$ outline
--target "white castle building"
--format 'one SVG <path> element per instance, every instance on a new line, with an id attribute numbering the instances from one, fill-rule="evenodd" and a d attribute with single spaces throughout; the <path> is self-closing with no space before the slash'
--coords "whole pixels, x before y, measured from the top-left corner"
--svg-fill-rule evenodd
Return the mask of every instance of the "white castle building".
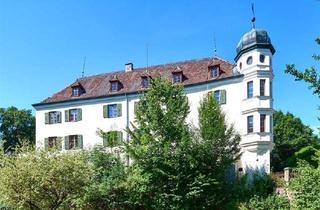
<path id="1" fill-rule="evenodd" d="M 124 130 L 134 119 L 135 105 L 139 98 L 139 92 L 147 89 L 151 78 L 159 74 L 175 83 L 181 83 L 185 88 L 185 93 L 189 100 L 190 107 L 189 122 L 197 126 L 198 116 L 198 108 L 200 100 L 209 93 L 219 101 L 226 116 L 228 123 L 232 123 L 241 135 L 241 144 L 242 155 L 237 167 L 239 171 L 258 168 L 270 173 L 270 155 L 273 145 L 273 132 L 272 119 L 273 109 L 272 86 L 273 75 L 272 68 L 272 58 L 275 50 L 266 31 L 253 28 L 242 37 L 236 49 L 235 64 L 229 62 L 217 57 L 186 61 L 135 69 L 131 63 L 125 65 L 124 70 L 115 72 L 81 78 L 57 93 L 39 103 L 32 105 L 36 110 L 36 144 L 38 148 L 49 148 L 57 145 L 61 150 L 88 149 L 98 144 L 103 145 L 103 139 L 97 135 L 97 129 L 101 129 L 106 132 L 117 131 L 118 137 L 128 139 L 128 135 Z"/>

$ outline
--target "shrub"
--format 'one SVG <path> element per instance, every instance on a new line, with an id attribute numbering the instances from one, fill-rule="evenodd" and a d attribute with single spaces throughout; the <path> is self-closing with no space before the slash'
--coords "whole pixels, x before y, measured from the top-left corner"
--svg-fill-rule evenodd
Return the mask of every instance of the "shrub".
<path id="1" fill-rule="evenodd" d="M 240 204 L 239 209 L 242 210 L 280 210 L 290 209 L 290 204 L 287 198 L 285 197 L 280 196 L 276 195 L 270 195 L 266 197 L 255 196 L 251 198 L 248 202 Z"/>

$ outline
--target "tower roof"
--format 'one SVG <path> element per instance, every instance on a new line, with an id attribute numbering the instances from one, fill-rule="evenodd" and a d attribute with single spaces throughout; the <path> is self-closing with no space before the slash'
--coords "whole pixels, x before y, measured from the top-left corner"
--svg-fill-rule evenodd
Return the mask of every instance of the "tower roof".
<path id="1" fill-rule="evenodd" d="M 275 50 L 271 42 L 271 40 L 266 31 L 262 29 L 258 29 L 252 28 L 251 30 L 243 35 L 238 44 L 236 50 L 237 54 L 235 58 L 236 62 L 242 54 L 256 48 L 263 49 L 270 49 L 271 53 L 274 54 Z"/>

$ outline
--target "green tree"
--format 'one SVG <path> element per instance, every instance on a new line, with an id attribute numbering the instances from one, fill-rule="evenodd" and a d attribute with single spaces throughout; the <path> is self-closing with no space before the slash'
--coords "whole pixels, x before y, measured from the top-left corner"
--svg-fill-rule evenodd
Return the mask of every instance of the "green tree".
<path id="1" fill-rule="evenodd" d="M 314 90 L 312 92 L 320 97 L 320 76 L 318 70 L 314 66 L 307 68 L 303 71 L 297 70 L 294 64 L 287 64 L 286 67 L 285 72 L 290 74 L 294 76 L 295 78 L 295 80 L 300 81 L 302 80 L 308 83 L 309 83 L 309 88 Z M 320 61 L 320 55 L 314 54 L 313 57 L 316 61 Z M 320 45 L 320 37 L 319 37 L 315 40 L 318 45 Z"/>
<path id="2" fill-rule="evenodd" d="M 69 209 L 76 206 L 78 199 L 82 198 L 85 186 L 87 186 L 92 173 L 90 166 L 86 161 L 86 157 L 82 152 L 66 153 L 49 153 L 45 151 L 36 151 L 23 148 L 9 155 L 2 152 L 0 156 L 0 203 L 2 202 L 14 209 L 28 209 L 33 210 L 48 209 L 52 210 L 59 209 Z"/>
<path id="3" fill-rule="evenodd" d="M 159 78 L 152 80 L 150 87 L 146 93 L 143 93 L 137 108 L 135 125 L 133 125 L 133 129 L 128 129 L 131 139 L 130 143 L 127 147 L 129 153 L 133 159 L 133 167 L 137 167 L 140 175 L 135 178 L 139 184 L 139 191 L 143 194 L 138 198 L 144 198 L 141 202 L 146 209 L 207 209 L 221 207 L 222 199 L 227 196 L 223 194 L 223 179 L 226 170 L 237 157 L 239 150 L 238 145 L 240 137 L 234 133 L 232 127 L 227 128 L 224 117 L 217 104 L 212 101 L 214 99 L 204 99 L 200 109 L 199 120 L 201 123 L 200 130 L 193 132 L 189 125 L 185 122 L 189 111 L 189 107 L 187 98 L 184 94 L 182 86 L 173 84 L 169 81 Z M 214 128 L 219 131 L 217 133 Z"/>
<path id="4" fill-rule="evenodd" d="M 277 111 L 273 113 L 274 135 L 274 146 L 273 150 L 271 154 L 271 164 L 274 171 L 282 171 L 284 167 L 287 167 L 289 163 L 293 161 L 291 157 L 295 154 L 294 153 L 298 151 L 302 148 L 306 146 L 315 146 L 320 142 L 317 136 L 313 134 L 313 130 L 308 126 L 304 125 L 301 120 L 290 113 L 285 114 L 281 111 Z"/>
<path id="5" fill-rule="evenodd" d="M 124 186 L 125 182 L 127 178 L 127 173 L 125 165 L 118 156 L 115 155 L 111 152 L 106 152 L 105 147 L 96 147 L 88 154 L 88 159 L 94 171 L 93 176 L 91 176 L 90 183 L 85 189 L 85 195 L 81 202 L 81 206 L 86 209 L 128 209 L 127 202 L 127 192 Z"/>
<path id="6" fill-rule="evenodd" d="M 320 162 L 320 155 L 318 151 L 315 158 L 318 162 L 318 167 L 311 166 L 308 162 L 304 161 L 300 161 L 295 171 L 294 176 L 290 181 L 289 187 L 294 194 L 293 204 L 296 209 L 320 209 L 320 167 L 319 160 Z"/>
<path id="7" fill-rule="evenodd" d="M 5 151 L 13 151 L 15 147 L 19 145 L 22 140 L 27 141 L 31 144 L 35 144 L 35 119 L 30 110 L 24 110 L 26 109 L 19 110 L 15 107 L 10 107 L 8 108 L 0 108 L 0 138 L 3 142 L 3 146 Z"/>

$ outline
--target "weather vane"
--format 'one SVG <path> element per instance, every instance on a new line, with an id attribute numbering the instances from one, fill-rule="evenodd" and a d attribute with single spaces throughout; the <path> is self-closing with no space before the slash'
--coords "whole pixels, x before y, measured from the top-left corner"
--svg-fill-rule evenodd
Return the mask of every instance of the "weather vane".
<path id="1" fill-rule="evenodd" d="M 252 7 L 251 7 L 253 15 L 252 20 L 251 18 L 252 25 L 253 30 L 255 27 L 255 19 L 256 21 L 254 7 L 254 3 L 251 4 Z"/>

